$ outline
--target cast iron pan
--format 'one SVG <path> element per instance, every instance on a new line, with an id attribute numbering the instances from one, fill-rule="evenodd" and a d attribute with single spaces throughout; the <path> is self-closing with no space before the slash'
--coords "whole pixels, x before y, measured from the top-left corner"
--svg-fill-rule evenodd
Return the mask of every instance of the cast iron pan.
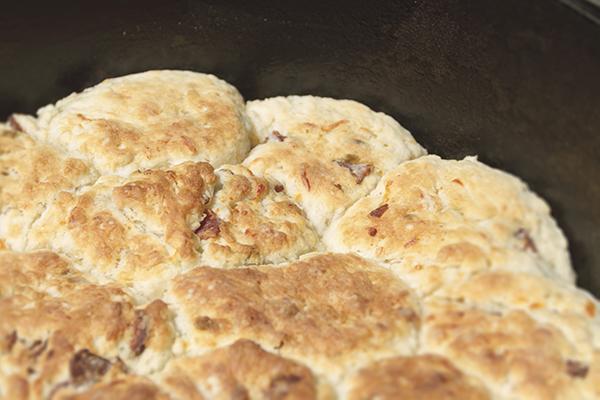
<path id="1" fill-rule="evenodd" d="M 413 0 L 321 2 L 293 1 L 142 1 L 49 2 L 12 1 L 0 10 L 0 119 L 14 111 L 31 112 L 40 106 L 109 77 L 155 68 L 181 68 L 214 73 L 236 85 L 246 98 L 259 98 L 283 94 L 311 94 L 356 99 L 395 117 L 431 152 L 455 159 L 477 153 L 483 161 L 521 176 L 552 205 L 554 214 L 568 236 L 580 285 L 600 296 L 600 26 L 592 4 L 581 0 L 526 0 L 429 1 Z"/>

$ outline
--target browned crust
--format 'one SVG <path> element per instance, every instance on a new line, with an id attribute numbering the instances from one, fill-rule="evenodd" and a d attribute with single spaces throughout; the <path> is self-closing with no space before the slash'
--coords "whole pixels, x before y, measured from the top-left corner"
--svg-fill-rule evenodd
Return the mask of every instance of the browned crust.
<path id="1" fill-rule="evenodd" d="M 423 400 L 485 400 L 491 398 L 485 388 L 479 383 L 458 369 L 446 358 L 434 355 L 421 355 L 410 357 L 396 357 L 376 362 L 359 371 L 351 381 L 351 389 L 348 398 L 350 400 L 375 399 L 385 400 L 400 399 Z"/>
<path id="2" fill-rule="evenodd" d="M 208 387 L 213 386 L 213 393 L 218 393 L 219 398 L 246 399 L 254 398 L 271 399 L 317 399 L 317 387 L 316 380 L 308 368 L 292 361 L 269 353 L 263 350 L 256 344 L 248 340 L 238 340 L 232 345 L 215 350 L 201 357 L 188 357 L 176 360 L 168 367 L 164 377 L 164 381 L 170 393 L 174 394 L 177 398 L 186 399 L 203 398 L 197 387 L 209 392 Z"/>
<path id="3" fill-rule="evenodd" d="M 172 294 L 185 317 L 196 326 L 193 336 L 200 346 L 231 335 L 257 340 L 268 349 L 280 349 L 280 351 L 332 361 L 354 352 L 383 351 L 390 346 L 398 346 L 397 341 L 406 341 L 403 347 L 410 348 L 411 338 L 419 324 L 418 309 L 407 287 L 388 272 L 356 256 L 331 254 L 321 254 L 283 266 L 233 269 L 227 270 L 202 267 L 180 276 L 173 281 Z"/>

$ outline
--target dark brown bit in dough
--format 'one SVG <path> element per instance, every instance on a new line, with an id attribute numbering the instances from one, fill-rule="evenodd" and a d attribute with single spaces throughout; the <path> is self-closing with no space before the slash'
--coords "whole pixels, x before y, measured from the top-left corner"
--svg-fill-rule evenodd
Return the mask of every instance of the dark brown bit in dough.
<path id="1" fill-rule="evenodd" d="M 387 211 L 389 207 L 388 204 L 384 204 L 375 209 L 370 212 L 369 215 L 373 217 L 379 218 Z"/>
<path id="2" fill-rule="evenodd" d="M 217 237 L 220 232 L 219 224 L 219 220 L 217 216 L 211 211 L 207 211 L 204 218 L 201 222 L 199 227 L 194 231 L 202 241 L 203 240 Z"/>
<path id="3" fill-rule="evenodd" d="M 72 382 L 77 385 L 79 385 L 96 381 L 108 371 L 111 365 L 110 361 L 92 353 L 86 349 L 82 349 L 74 355 L 70 362 L 69 368 Z"/>

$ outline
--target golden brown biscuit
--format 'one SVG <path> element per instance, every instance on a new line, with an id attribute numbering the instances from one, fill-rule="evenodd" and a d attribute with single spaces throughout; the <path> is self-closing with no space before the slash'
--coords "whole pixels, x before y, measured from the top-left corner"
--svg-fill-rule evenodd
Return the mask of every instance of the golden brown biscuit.
<path id="1" fill-rule="evenodd" d="M 496 396 L 526 399 L 593 399 L 598 390 L 598 383 L 592 381 L 597 374 L 597 350 L 590 351 L 589 343 L 572 342 L 561 331 L 559 327 L 539 321 L 531 314 L 522 310 L 513 310 L 500 306 L 481 306 L 431 299 L 425 305 L 421 350 L 444 355 L 465 372 L 481 380 Z"/>
<path id="2" fill-rule="evenodd" d="M 251 264 L 276 263 L 295 260 L 298 256 L 316 249 L 319 238 L 302 211 L 286 194 L 282 185 L 275 181 L 256 177 L 243 166 L 225 165 L 215 172 L 219 176 L 218 188 L 203 220 L 197 231 L 202 248 L 202 261 L 205 265 L 230 267 Z"/>
<path id="3" fill-rule="evenodd" d="M 0 235 L 10 249 L 22 250 L 26 245 L 26 239 L 29 227 L 44 211 L 49 203 L 53 200 L 60 191 L 68 191 L 72 192 L 92 183 L 97 179 L 97 173 L 80 160 L 63 156 L 54 149 L 49 146 L 37 143 L 28 135 L 0 124 Z"/>
<path id="4" fill-rule="evenodd" d="M 246 107 L 248 115 L 254 125 L 256 140 L 260 143 L 270 140 L 280 141 L 297 140 L 319 156 L 341 160 L 349 155 L 353 155 L 362 162 L 371 164 L 375 173 L 388 170 L 402 162 L 424 154 L 425 150 L 415 141 L 411 134 L 392 118 L 382 113 L 374 111 L 364 105 L 352 100 L 341 100 L 312 96 L 290 96 L 286 97 L 277 97 L 261 100 L 249 101 Z"/>
<path id="5" fill-rule="evenodd" d="M 505 271 L 486 271 L 477 274 L 465 281 L 455 285 L 448 285 L 438 291 L 435 295 L 447 299 L 463 302 L 467 304 L 475 304 L 479 307 L 490 308 L 501 306 L 525 311 L 538 320 L 545 323 L 551 324 L 561 331 L 570 341 L 582 347 L 587 346 L 589 352 L 593 352 L 593 347 L 600 347 L 600 303 L 589 294 L 568 283 L 535 275 Z"/>
<path id="6" fill-rule="evenodd" d="M 179 310 L 176 321 L 179 330 L 183 335 L 180 351 L 199 351 L 240 338 L 252 339 L 266 349 L 307 364 L 320 374 L 329 374 L 334 380 L 347 367 L 360 365 L 377 357 L 399 354 L 411 354 L 415 349 L 417 332 L 419 325 L 419 308 L 411 293 L 403 283 L 387 271 L 357 256 L 333 254 L 314 254 L 293 263 L 270 267 L 227 269 L 197 268 L 174 279 L 167 300 L 173 308 Z"/>
<path id="7" fill-rule="evenodd" d="M 0 393 L 15 393 L 15 399 L 21 393 L 26 393 L 25 398 L 46 398 L 56 385 L 68 380 L 78 385 L 95 381 L 106 373 L 115 364 L 124 363 L 128 369 L 142 373 L 147 373 L 160 369 L 170 356 L 174 333 L 170 323 L 171 315 L 165 303 L 158 299 L 146 306 L 137 306 L 127 294 L 115 286 L 101 286 L 90 284 L 63 259 L 50 252 L 18 253 L 0 250 L 0 351 Z"/>
<path id="8" fill-rule="evenodd" d="M 337 163 L 311 151 L 300 143 L 291 140 L 287 143 L 279 143 L 271 142 L 257 146 L 244 162 L 245 166 L 258 176 L 267 177 L 282 183 L 285 190 L 295 202 L 301 206 L 310 221 L 321 234 L 330 222 L 342 213 L 352 203 L 368 193 L 376 184 L 378 176 L 371 173 L 359 182 L 348 170 Z"/>
<path id="9" fill-rule="evenodd" d="M 399 163 L 419 156 L 425 153 L 408 132 L 389 116 L 375 112 L 357 102 L 307 96 L 291 96 L 286 98 L 280 97 L 248 103 L 247 108 L 260 142 L 268 142 L 256 147 L 243 163 L 257 175 L 270 177 L 281 182 L 290 196 L 302 206 L 310 220 L 319 232 L 323 232 L 327 225 L 350 205 L 371 190 L 383 173 Z"/>
<path id="10" fill-rule="evenodd" d="M 344 215 L 329 228 L 324 237 L 325 245 L 332 251 L 351 251 L 387 263 L 405 279 L 421 292 L 427 293 L 449 284 L 456 278 L 490 268 L 501 268 L 550 275 L 572 282 L 575 277 L 570 264 L 564 236 L 550 215 L 548 206 L 515 177 L 489 167 L 469 157 L 461 161 L 443 160 L 436 156 L 428 156 L 402 164 L 385 176 L 371 194 L 355 203 Z"/>
<path id="11" fill-rule="evenodd" d="M 241 399 L 317 399 L 318 391 L 317 381 L 308 368 L 297 363 L 267 352 L 251 341 L 242 339 L 226 347 L 218 349 L 198 357 L 186 357 L 173 360 L 167 367 L 162 379 L 168 392 L 175 399 L 212 399 L 216 400 Z"/>
<path id="12" fill-rule="evenodd" d="M 93 164 L 103 174 L 113 174 L 126 175 L 138 169 L 166 167 L 186 161 L 207 161 L 215 167 L 225 163 L 235 163 L 243 159 L 249 150 L 249 127 L 242 98 L 234 87 L 212 75 L 183 71 L 162 70 L 145 72 L 107 80 L 80 93 L 70 95 L 53 105 L 46 106 L 38 111 L 37 127 L 31 132 L 36 138 L 54 145 Z"/>
<path id="13" fill-rule="evenodd" d="M 199 242 L 194 230 L 199 225 L 210 197 L 215 179 L 211 166 L 205 163 L 190 163 L 179 165 L 167 170 L 154 169 L 136 173 L 126 178 L 115 176 L 102 177 L 92 186 L 76 194 L 65 192 L 58 193 L 55 201 L 49 205 L 44 215 L 32 225 L 28 237 L 28 249 L 48 248 L 76 260 L 77 266 L 98 282 L 117 281 L 134 288 L 135 293 L 144 298 L 159 296 L 164 277 L 175 275 L 181 269 L 192 266 L 199 258 Z"/>
<path id="14" fill-rule="evenodd" d="M 452 364 L 447 358 L 429 354 L 409 357 L 396 357 L 378 361 L 360 370 L 350 381 L 350 388 L 347 399 L 352 400 L 374 399 L 383 400 L 403 399 L 418 400 L 485 400 L 491 398 L 486 389 L 475 379 L 466 375 Z"/>
<path id="15" fill-rule="evenodd" d="M 112 379 L 105 379 L 106 382 L 96 383 L 82 390 L 71 384 L 58 387 L 51 398 L 51 400 L 97 400 L 101 399 L 114 400 L 172 400 L 172 397 L 152 382 L 142 377 L 122 374 L 124 375 L 118 375 Z"/>

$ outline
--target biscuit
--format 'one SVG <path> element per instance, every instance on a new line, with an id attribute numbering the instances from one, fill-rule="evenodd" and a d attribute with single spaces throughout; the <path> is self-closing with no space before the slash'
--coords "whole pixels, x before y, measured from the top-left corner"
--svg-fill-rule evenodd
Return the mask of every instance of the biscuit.
<path id="1" fill-rule="evenodd" d="M 540 321 L 530 312 L 496 305 L 482 305 L 440 300 L 433 298 L 425 302 L 420 351 L 436 353 L 445 356 L 467 374 L 479 379 L 499 398 L 514 397 L 522 399 L 594 399 L 600 392 L 600 384 L 597 380 L 600 356 L 597 349 L 590 351 L 589 343 L 573 342 L 561 332 L 559 327 Z"/>
<path id="2" fill-rule="evenodd" d="M 35 142 L 32 138 L 22 132 L 14 130 L 6 125 L 0 125 L 0 236 L 7 247 L 20 250 L 26 247 L 26 240 L 29 228 L 41 215 L 47 206 L 57 195 L 61 191 L 73 192 L 93 183 L 97 178 L 96 172 L 82 161 L 74 158 L 65 157 L 49 146 Z"/>
<path id="3" fill-rule="evenodd" d="M 316 249 L 320 239 L 300 208 L 286 194 L 282 185 L 273 180 L 255 177 L 250 171 L 240 165 L 225 165 L 215 172 L 218 177 L 217 188 L 204 220 L 196 231 L 201 240 L 202 254 L 202 263 L 209 266 L 229 267 L 252 264 L 278 263 L 295 260 L 301 255 Z"/>
<path id="4" fill-rule="evenodd" d="M 77 267 L 97 282 L 116 281 L 131 287 L 143 298 L 157 297 L 165 278 L 194 265 L 200 258 L 198 238 L 194 231 L 200 225 L 206 206 L 210 199 L 215 178 L 212 167 L 205 163 L 188 162 L 166 170 L 156 169 L 135 173 L 125 179 L 119 176 L 104 176 L 93 185 L 77 193 L 61 192 L 37 221 L 32 225 L 28 235 L 27 250 L 48 248 L 76 260 Z"/>
<path id="5" fill-rule="evenodd" d="M 174 400 L 197 399 L 262 399 L 315 399 L 324 397 L 318 395 L 318 384 L 310 369 L 297 363 L 267 352 L 251 341 L 242 339 L 226 347 L 217 349 L 201 356 L 177 358 L 169 364 L 162 376 L 162 381 Z"/>
<path id="6" fill-rule="evenodd" d="M 246 108 L 253 125 L 257 142 L 296 140 L 319 156 L 340 160 L 352 155 L 361 162 L 371 164 L 375 173 L 388 170 L 402 162 L 424 154 L 425 150 L 415 141 L 411 134 L 390 116 L 372 110 L 366 106 L 355 101 L 309 96 L 290 96 L 286 97 L 277 97 L 261 100 L 249 101 Z"/>
<path id="7" fill-rule="evenodd" d="M 388 271 L 356 256 L 333 254 L 312 254 L 292 263 L 276 266 L 230 269 L 198 268 L 173 279 L 166 301 L 179 311 L 176 321 L 179 331 L 184 333 L 181 348 L 194 353 L 241 337 L 255 341 L 265 349 L 310 365 L 317 373 L 328 375 L 334 380 L 343 374 L 346 367 L 357 366 L 381 356 L 413 353 L 415 349 L 419 320 L 419 306 L 409 289 Z"/>
<path id="8" fill-rule="evenodd" d="M 334 222 L 325 234 L 323 240 L 328 250 L 342 252 L 352 251 L 387 264 L 421 292 L 428 293 L 450 283 L 454 278 L 491 268 L 501 268 L 543 274 L 573 283 L 574 274 L 570 264 L 566 240 L 550 214 L 547 204 L 528 189 L 524 183 L 509 174 L 493 169 L 469 157 L 461 161 L 443 160 L 436 156 L 427 156 L 400 165 L 385 175 L 373 192 L 358 201 L 338 220 Z"/>
<path id="9" fill-rule="evenodd" d="M 541 276 L 502 270 L 496 271 L 484 271 L 475 275 L 468 280 L 452 285 L 446 286 L 434 294 L 439 297 L 491 309 L 498 306 L 521 310 L 528 313 L 540 321 L 555 326 L 570 341 L 588 347 L 588 352 L 592 353 L 595 347 L 600 346 L 600 303 L 589 294 L 567 283 Z"/>
<path id="10" fill-rule="evenodd" d="M 431 354 L 423 355 L 391 358 L 378 361 L 360 370 L 350 381 L 350 388 L 347 398 L 351 400 L 374 399 L 386 400 L 399 399 L 424 400 L 486 400 L 492 398 L 484 387 L 475 379 L 465 374 L 458 369 L 446 358 Z"/>
<path id="11" fill-rule="evenodd" d="M 100 286 L 89 283 L 64 259 L 51 252 L 18 253 L 0 250 L 0 351 L 0 393 L 9 398 L 19 398 L 20 394 L 25 393 L 24 398 L 46 398 L 56 385 L 66 381 L 76 386 L 89 383 L 104 375 L 114 364 L 125 363 L 129 370 L 141 373 L 149 373 L 161 369 L 171 355 L 174 333 L 171 323 L 171 315 L 166 304 L 160 300 L 144 305 L 136 305 L 124 291 L 115 286 Z"/>
<path id="12" fill-rule="evenodd" d="M 103 174 L 118 174 L 124 176 L 139 169 L 171 166 L 186 161 L 206 161 L 216 167 L 225 163 L 236 163 L 244 158 L 250 148 L 249 127 L 242 98 L 234 87 L 212 75 L 183 71 L 162 70 L 145 72 L 107 80 L 80 93 L 76 93 L 38 110 L 37 125 L 30 133 L 40 140 L 58 147 L 69 153 L 87 161 Z"/>
<path id="13" fill-rule="evenodd" d="M 55 386 L 51 399 L 77 400 L 105 398 L 127 400 L 131 399 L 170 400 L 209 399 L 280 399 L 328 399 L 328 387 L 323 389 L 307 367 L 264 351 L 256 344 L 247 340 L 239 340 L 232 344 L 197 357 L 185 357 L 173 359 L 159 375 L 155 377 L 155 382 L 142 377 L 126 373 L 112 365 L 90 385 L 76 384 L 73 379 Z"/>
<path id="14" fill-rule="evenodd" d="M 425 153 L 408 132 L 389 116 L 371 110 L 365 106 L 353 101 L 304 96 L 291 96 L 286 98 L 280 97 L 247 103 L 247 111 L 255 127 L 257 138 L 262 144 L 255 148 L 243 164 L 258 175 L 271 177 L 281 182 L 290 196 L 302 206 L 310 220 L 320 232 L 347 207 L 370 191 L 384 172 L 394 167 L 399 163 L 419 156 Z"/>
<path id="15" fill-rule="evenodd" d="M 172 400 L 172 396 L 163 391 L 155 384 L 147 379 L 136 376 L 126 375 L 122 375 L 106 381 L 93 384 L 89 387 L 80 390 L 72 385 L 66 385 L 58 387 L 51 398 L 53 400 L 88 400 L 99 399 L 122 400 Z"/>

